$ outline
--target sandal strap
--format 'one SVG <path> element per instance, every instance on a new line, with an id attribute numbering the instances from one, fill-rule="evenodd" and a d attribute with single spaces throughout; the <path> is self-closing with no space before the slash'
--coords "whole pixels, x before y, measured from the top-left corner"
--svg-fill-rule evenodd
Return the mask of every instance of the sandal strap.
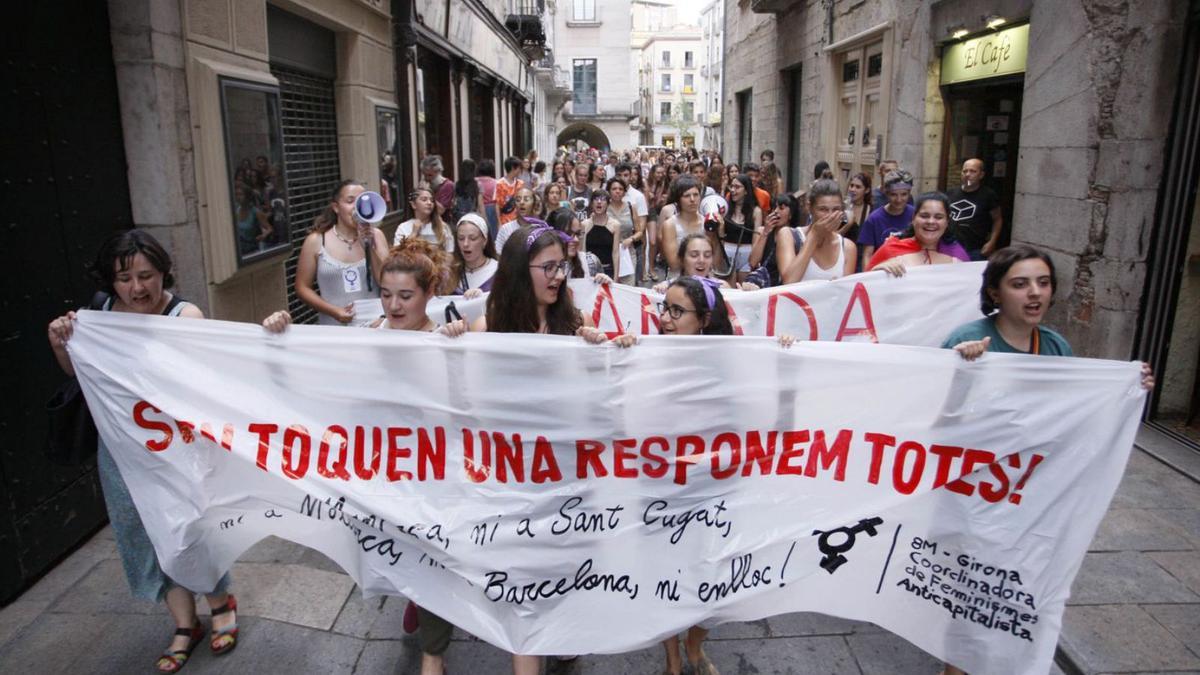
<path id="1" fill-rule="evenodd" d="M 191 637 L 195 631 L 195 627 L 187 628 L 189 627 L 179 627 L 175 630 L 174 635 L 179 636 L 186 636 Z"/>
<path id="2" fill-rule="evenodd" d="M 216 616 L 233 611 L 236 611 L 237 606 L 235 597 L 231 594 L 229 594 L 225 603 L 220 606 L 221 607 L 211 609 L 210 612 L 211 616 Z"/>
<path id="3" fill-rule="evenodd" d="M 225 627 L 220 629 L 213 629 L 213 636 L 218 636 L 235 634 L 238 629 L 236 622 L 235 622 Z"/>

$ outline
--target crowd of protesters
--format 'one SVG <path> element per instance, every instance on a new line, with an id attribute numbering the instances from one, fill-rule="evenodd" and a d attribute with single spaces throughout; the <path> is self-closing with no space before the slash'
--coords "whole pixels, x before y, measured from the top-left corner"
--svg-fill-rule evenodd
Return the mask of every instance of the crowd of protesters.
<path id="1" fill-rule="evenodd" d="M 761 163 L 725 163 L 717 153 L 689 150 L 627 153 L 561 152 L 548 164 L 533 154 L 505 159 L 499 177 L 492 161 L 462 161 L 456 181 L 446 177 L 441 159 L 432 155 L 421 161 L 422 180 L 406 199 L 408 218 L 397 226 L 390 248 L 382 230 L 356 221 L 353 210 L 364 185 L 348 180 L 337 185 L 301 247 L 294 284 L 297 297 L 318 313 L 320 323 L 460 335 L 468 331 L 578 336 L 588 343 L 634 348 L 635 336 L 608 338 L 573 304 L 568 278 L 590 278 L 596 283 L 648 284 L 664 296 L 657 307 L 663 335 L 733 335 L 723 290 L 752 290 L 805 281 L 832 280 L 861 271 L 880 270 L 899 277 L 910 267 L 987 259 L 979 296 L 982 318 L 955 329 L 943 344 L 972 361 L 988 351 L 1071 356 L 1068 341 L 1041 323 L 1057 289 L 1054 265 L 1049 255 L 1026 245 L 999 247 L 1003 221 L 996 193 L 983 185 L 983 163 L 969 158 L 962 166 L 962 185 L 949 196 L 935 191 L 913 196 L 913 176 L 891 160 L 880 162 L 877 178 L 861 173 L 850 176 L 844 188 L 822 162 L 802 191 L 789 194 L 770 150 L 760 153 Z M 107 449 L 100 444 L 98 465 L 118 548 L 134 596 L 166 603 L 177 631 L 156 665 L 160 672 L 177 672 L 207 633 L 196 616 L 194 592 L 205 594 L 212 613 L 211 651 L 224 654 L 237 646 L 236 604 L 227 575 L 212 589 L 182 589 L 163 573 L 127 489 Z M 99 251 L 92 271 L 102 294 L 91 306 L 106 311 L 203 318 L 201 311 L 172 292 L 173 266 L 165 249 L 142 229 L 115 234 Z M 442 674 L 453 626 L 429 611 L 411 604 L 404 623 L 417 631 L 423 653 L 422 674 Z M 665 673 L 717 673 L 702 647 L 707 630 L 696 625 L 687 632 L 681 655 L 679 638 L 666 640 Z M 476 297 L 487 292 L 486 314 L 470 324 L 461 320 L 441 324 L 427 315 L 426 304 L 436 296 Z M 61 367 L 70 375 L 74 369 L 65 347 L 75 323 L 73 311 L 49 323 L 49 341 Z M 536 674 L 543 666 L 541 657 L 513 655 L 513 673 Z M 286 331 L 292 317 L 281 309 L 262 321 L 267 331 Z M 356 317 L 356 300 L 379 298 L 382 315 Z M 1144 387 L 1153 387 L 1152 375 L 1144 367 Z M 950 209 L 965 200 L 975 207 Z"/>

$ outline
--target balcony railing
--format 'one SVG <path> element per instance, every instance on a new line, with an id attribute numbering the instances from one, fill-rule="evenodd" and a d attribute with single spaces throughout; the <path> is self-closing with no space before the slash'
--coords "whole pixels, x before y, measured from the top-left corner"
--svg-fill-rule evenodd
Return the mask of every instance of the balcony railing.
<path id="1" fill-rule="evenodd" d="M 546 35 L 542 20 L 545 8 L 545 0 L 510 0 L 510 11 L 505 22 L 506 28 L 511 32 L 521 45 L 522 50 L 532 59 L 540 58 L 544 55 L 546 46 Z"/>

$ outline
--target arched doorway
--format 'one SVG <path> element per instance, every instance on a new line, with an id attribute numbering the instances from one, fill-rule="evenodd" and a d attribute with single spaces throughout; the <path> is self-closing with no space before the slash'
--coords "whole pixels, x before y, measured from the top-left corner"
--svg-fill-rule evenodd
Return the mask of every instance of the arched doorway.
<path id="1" fill-rule="evenodd" d="M 556 142 L 557 146 L 566 146 L 573 149 L 594 148 L 604 151 L 610 150 L 610 143 L 606 134 L 598 127 L 592 124 L 584 122 L 576 122 L 569 125 L 558 134 Z"/>

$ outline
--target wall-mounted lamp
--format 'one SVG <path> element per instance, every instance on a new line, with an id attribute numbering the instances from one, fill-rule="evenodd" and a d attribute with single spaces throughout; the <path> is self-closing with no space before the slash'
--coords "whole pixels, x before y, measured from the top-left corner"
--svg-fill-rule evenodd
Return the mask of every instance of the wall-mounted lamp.
<path id="1" fill-rule="evenodd" d="M 998 15 L 988 15 L 986 19 L 986 24 L 989 29 L 995 29 L 1006 23 L 1006 19 Z"/>
<path id="2" fill-rule="evenodd" d="M 961 39 L 967 36 L 970 32 L 963 26 L 958 24 L 958 26 L 951 28 L 951 37 L 956 40 Z"/>

